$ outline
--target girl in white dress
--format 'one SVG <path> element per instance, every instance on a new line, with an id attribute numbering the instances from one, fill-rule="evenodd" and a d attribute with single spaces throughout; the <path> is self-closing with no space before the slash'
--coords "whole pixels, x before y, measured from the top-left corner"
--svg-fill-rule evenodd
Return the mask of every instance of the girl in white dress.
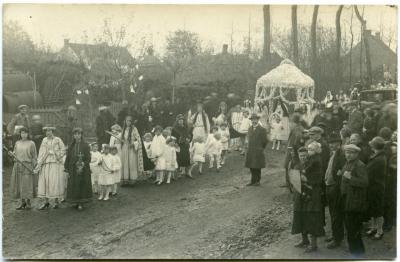
<path id="1" fill-rule="evenodd" d="M 192 171 L 194 167 L 199 166 L 199 174 L 202 174 L 202 170 L 203 164 L 205 161 L 206 150 L 204 141 L 202 137 L 197 137 L 193 139 L 193 140 L 190 147 L 190 152 L 191 158 L 193 163 L 189 170 L 188 175 L 188 176 L 192 178 Z"/>
<path id="2" fill-rule="evenodd" d="M 152 142 L 151 147 L 150 146 L 153 160 L 154 158 L 155 166 L 156 179 L 155 183 L 159 185 L 161 185 L 163 181 L 164 177 L 164 173 L 166 168 L 165 158 L 164 157 L 163 158 L 166 145 L 166 140 L 162 134 L 163 130 L 161 126 L 157 126 L 153 129 L 155 129 L 155 135 Z"/>
<path id="3" fill-rule="evenodd" d="M 114 136 L 111 136 L 110 139 L 110 146 L 117 146 L 118 153 L 120 154 L 121 148 L 121 142 L 120 144 L 122 129 L 120 125 L 116 124 L 111 127 L 111 131 Z"/>
<path id="4" fill-rule="evenodd" d="M 230 135 L 229 130 L 226 123 L 222 123 L 224 124 L 221 124 L 219 131 L 218 131 L 221 137 L 222 152 L 221 153 L 221 165 L 225 165 L 225 161 L 226 155 L 229 149 L 229 145 Z"/>
<path id="5" fill-rule="evenodd" d="M 165 169 L 167 176 L 167 182 L 165 183 L 169 184 L 178 167 L 177 158 L 177 152 L 179 151 L 179 147 L 177 147 L 176 143 L 176 139 L 173 137 L 171 137 L 166 140 L 166 147 L 164 152 L 164 156 L 166 164 L 166 168 Z"/>
<path id="6" fill-rule="evenodd" d="M 276 150 L 279 150 L 281 142 L 281 134 L 284 129 L 284 128 L 279 115 L 275 113 L 271 114 L 271 138 L 273 143 L 272 148 L 272 150 L 274 150 L 276 145 Z"/>
<path id="7" fill-rule="evenodd" d="M 63 159 L 65 155 L 65 147 L 62 141 L 59 137 L 54 136 L 53 131 L 57 128 L 53 127 L 45 127 L 42 129 L 46 132 L 46 136 L 43 140 L 39 150 L 39 154 L 36 168 L 35 168 L 34 172 L 39 174 L 38 185 L 38 197 L 45 199 L 45 203 L 38 209 L 42 210 L 50 208 L 49 199 L 54 199 L 55 201 L 54 209 L 58 208 L 59 201 L 58 200 L 63 198 L 66 186 L 65 185 L 64 163 Z"/>
<path id="8" fill-rule="evenodd" d="M 113 157 L 112 169 L 114 170 L 113 175 L 114 180 L 114 184 L 112 186 L 112 196 L 113 196 L 117 195 L 118 187 L 119 184 L 121 180 L 121 160 L 118 151 L 118 146 L 116 145 L 112 145 L 114 146 L 110 146 L 110 152 Z"/>
<path id="9" fill-rule="evenodd" d="M 249 111 L 245 109 L 243 112 L 243 118 L 240 127 L 239 132 L 246 135 L 240 138 L 241 140 L 241 144 L 242 150 L 241 155 L 244 155 L 247 149 L 248 139 L 247 140 L 247 135 L 248 131 L 252 124 L 250 119 L 249 118 Z"/>
<path id="10" fill-rule="evenodd" d="M 97 194 L 99 190 L 98 182 L 98 178 L 100 171 L 101 173 L 101 168 L 99 167 L 99 163 L 101 159 L 102 155 L 101 154 L 98 150 L 98 145 L 96 142 L 91 144 L 91 160 L 90 164 L 91 174 L 91 178 L 93 191 L 96 195 Z"/>
<path id="11" fill-rule="evenodd" d="M 112 185 L 115 183 L 114 174 L 115 171 L 113 167 L 114 158 L 110 153 L 110 146 L 107 144 L 103 144 L 103 152 L 102 157 L 99 162 L 101 169 L 101 171 L 98 177 L 98 183 L 100 187 L 99 198 L 97 199 L 106 201 L 109 200 L 109 195 L 112 189 Z"/>
<path id="12" fill-rule="evenodd" d="M 221 135 L 217 132 L 216 131 L 211 134 L 210 134 L 208 139 L 206 143 L 206 152 L 208 156 L 210 163 L 209 167 L 211 170 L 214 166 L 214 162 L 216 163 L 217 171 L 218 173 L 221 167 L 221 161 L 222 145 L 220 139 L 221 139 Z"/>
<path id="13" fill-rule="evenodd" d="M 235 131 L 240 132 L 240 127 L 243 117 L 242 109 L 241 108 L 240 104 L 237 104 L 231 111 L 231 121 L 232 127 Z M 241 141 L 239 137 L 237 138 L 235 138 L 231 139 L 231 141 L 230 145 L 232 150 L 240 150 L 240 145 Z"/>

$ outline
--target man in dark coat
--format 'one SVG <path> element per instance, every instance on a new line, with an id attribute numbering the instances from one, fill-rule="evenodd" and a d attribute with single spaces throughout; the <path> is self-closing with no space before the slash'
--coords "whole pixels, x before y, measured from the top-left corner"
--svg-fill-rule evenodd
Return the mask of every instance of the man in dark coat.
<path id="1" fill-rule="evenodd" d="M 331 152 L 331 154 L 325 174 L 326 198 L 328 206 L 331 219 L 331 225 L 332 237 L 327 247 L 331 249 L 340 246 L 341 242 L 344 238 L 344 213 L 339 209 L 340 187 L 341 178 L 342 177 L 338 176 L 338 172 L 344 165 L 346 160 L 345 159 L 344 153 L 341 148 L 341 143 L 342 141 L 339 135 L 333 132 L 329 140 L 329 145 Z"/>
<path id="2" fill-rule="evenodd" d="M 152 119 L 153 124 L 154 126 L 159 125 L 163 126 L 163 114 L 164 114 L 163 110 L 159 105 L 156 98 L 154 96 L 150 101 L 149 114 Z"/>
<path id="3" fill-rule="evenodd" d="M 251 182 L 246 186 L 260 185 L 261 173 L 261 169 L 265 167 L 266 163 L 265 162 L 265 158 L 264 151 L 266 147 L 267 143 L 267 133 L 266 129 L 259 125 L 259 116 L 253 113 L 250 118 L 252 125 L 249 129 L 248 134 L 248 147 L 246 155 L 246 160 L 245 164 L 246 168 L 250 168 L 251 176 Z"/>
<path id="4" fill-rule="evenodd" d="M 100 113 L 98 117 L 97 115 L 96 122 L 96 134 L 98 141 L 97 141 L 99 145 L 105 144 L 109 144 L 110 140 L 110 135 L 104 131 L 111 131 L 111 127 L 115 124 L 115 119 L 113 115 L 109 112 L 107 107 L 105 106 L 100 106 L 99 109 Z"/>
<path id="5" fill-rule="evenodd" d="M 362 236 L 362 223 L 364 219 L 367 208 L 367 198 L 368 176 L 365 164 L 357 158 L 361 149 L 355 145 L 349 144 L 344 147 L 346 162 L 340 173 L 342 177 L 341 184 L 341 190 L 340 204 L 345 216 L 345 224 L 349 249 L 351 254 L 357 257 L 364 255 L 365 249 L 361 236 Z"/>

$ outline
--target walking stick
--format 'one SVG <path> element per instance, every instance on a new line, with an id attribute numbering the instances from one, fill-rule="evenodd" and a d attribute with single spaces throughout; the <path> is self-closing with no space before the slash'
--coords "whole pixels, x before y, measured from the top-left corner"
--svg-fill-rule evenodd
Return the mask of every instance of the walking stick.
<path id="1" fill-rule="evenodd" d="M 6 150 L 6 151 L 8 154 L 10 156 L 16 161 L 19 163 L 26 169 L 32 173 L 33 173 L 35 172 L 22 161 L 18 159 L 14 153 L 9 150 L 3 145 L 3 149 Z"/>

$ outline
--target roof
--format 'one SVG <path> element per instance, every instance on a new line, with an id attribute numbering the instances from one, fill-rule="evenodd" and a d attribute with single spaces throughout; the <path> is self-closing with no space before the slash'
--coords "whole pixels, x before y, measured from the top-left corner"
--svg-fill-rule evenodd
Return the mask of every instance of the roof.
<path id="1" fill-rule="evenodd" d="M 382 65 L 384 64 L 389 67 L 389 70 L 394 77 L 396 71 L 397 61 L 397 56 L 395 52 L 391 49 L 377 36 L 369 35 L 367 38 L 370 48 L 371 63 L 372 71 L 374 72 L 382 69 Z M 363 53 L 363 57 L 365 57 L 365 48 L 361 41 L 358 44 L 354 46 L 352 52 L 348 52 L 345 56 L 343 60 L 345 64 L 346 70 L 344 70 L 344 75 L 349 75 L 350 71 L 349 68 L 350 54 L 352 59 L 352 74 L 355 78 L 359 78 L 360 74 L 360 58 L 361 50 Z M 363 59 L 362 69 L 364 76 L 366 73 L 366 64 L 365 59 Z"/>
<path id="2" fill-rule="evenodd" d="M 128 65 L 134 62 L 133 58 L 126 47 L 118 47 L 110 46 L 105 43 L 99 44 L 88 44 L 68 43 L 67 46 L 71 48 L 78 56 L 84 55 L 91 60 L 100 59 L 106 59 L 115 58 L 119 59 L 121 65 Z"/>

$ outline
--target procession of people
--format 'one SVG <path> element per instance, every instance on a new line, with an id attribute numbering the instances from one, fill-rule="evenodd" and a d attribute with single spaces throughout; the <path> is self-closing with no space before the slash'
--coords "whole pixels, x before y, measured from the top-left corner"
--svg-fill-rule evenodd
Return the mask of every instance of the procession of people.
<path id="1" fill-rule="evenodd" d="M 184 112 L 175 112 L 169 107 L 159 105 L 156 98 L 150 100 L 151 105 L 147 111 L 145 106 L 129 106 L 128 102 L 115 119 L 106 106 L 100 106 L 96 122 L 96 142 L 86 143 L 85 132 L 79 127 L 73 128 L 67 144 L 59 137 L 55 136 L 56 126 L 43 125 L 41 133 L 37 131 L 41 117 L 35 116 L 30 119 L 25 104 L 19 107 L 20 111 L 8 125 L 8 131 L 13 134 L 14 144 L 13 156 L 15 161 L 12 173 L 11 187 L 13 198 L 21 201 L 16 210 L 31 209 L 31 199 L 38 197 L 43 200 L 38 209 L 43 210 L 51 208 L 56 209 L 65 201 L 74 205 L 77 210 L 83 210 L 94 194 L 98 194 L 98 200 L 106 201 L 117 195 L 119 187 L 135 185 L 138 180 L 149 180 L 158 185 L 173 183 L 180 178 L 185 176 L 191 179 L 204 174 L 203 164 L 208 162 L 210 170 L 221 172 L 229 152 L 238 151 L 244 155 L 244 167 L 249 168 L 251 177 L 247 186 L 261 186 L 261 170 L 267 166 L 268 158 L 265 154 L 268 142 L 272 141 L 272 150 L 286 151 L 284 164 L 285 174 L 282 179 L 294 198 L 292 234 L 301 234 L 302 240 L 295 247 L 304 248 L 306 252 L 316 252 L 318 248 L 318 238 L 325 236 L 325 227 L 330 226 L 331 235 L 327 248 L 339 248 L 346 234 L 350 252 L 356 256 L 362 256 L 365 251 L 362 238 L 364 232 L 375 240 L 383 239 L 384 232 L 394 226 L 396 213 L 396 172 L 397 130 L 386 109 L 372 107 L 362 113 L 358 103 L 338 101 L 330 93 L 325 102 L 291 110 L 282 100 L 277 100 L 274 106 L 270 108 L 266 105 L 255 105 L 249 100 L 233 103 L 229 109 L 227 102 L 206 103 L 199 101 Z M 325 216 L 325 207 L 329 207 L 330 225 Z M 311 106 L 314 111 L 312 121 L 309 114 Z M 368 227 L 364 229 L 363 222 L 368 222 Z"/>

